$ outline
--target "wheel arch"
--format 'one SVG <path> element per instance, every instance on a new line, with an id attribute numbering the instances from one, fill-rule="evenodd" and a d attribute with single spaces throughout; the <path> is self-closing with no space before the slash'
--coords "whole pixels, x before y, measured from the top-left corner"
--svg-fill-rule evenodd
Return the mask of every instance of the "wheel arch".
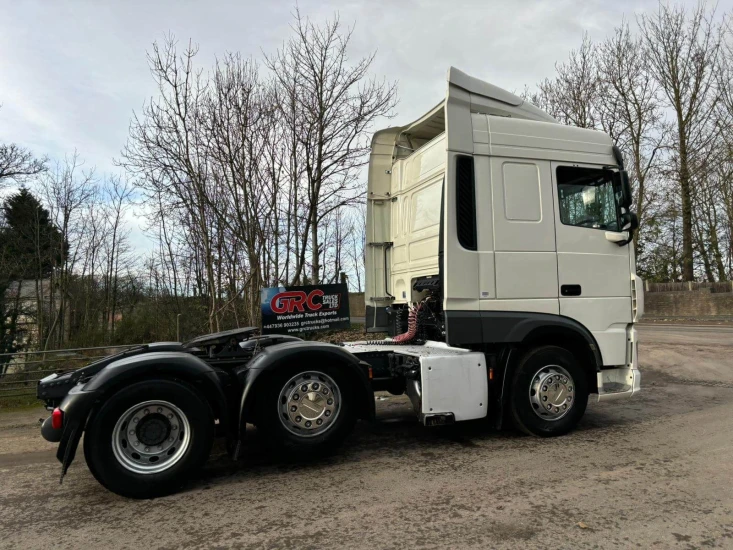
<path id="1" fill-rule="evenodd" d="M 109 364 L 77 391 L 71 390 L 60 406 L 65 413 L 68 426 L 64 430 L 57 452 L 57 458 L 62 464 L 62 477 L 74 459 L 82 433 L 93 419 L 95 414 L 111 395 L 128 385 L 149 379 L 163 379 L 187 383 L 194 391 L 199 391 L 211 408 L 224 430 L 228 429 L 229 422 L 226 396 L 214 369 L 200 359 L 184 352 L 153 352 L 120 359 Z"/>
<path id="2" fill-rule="evenodd" d="M 102 401 L 126 386 L 143 380 L 159 379 L 183 382 L 202 395 L 211 408 L 214 415 L 219 421 L 222 429 L 227 430 L 230 423 L 227 397 L 216 371 L 209 365 L 197 357 L 185 352 L 161 352 L 141 355 L 116 361 L 107 366 L 84 387 L 84 391 L 95 391 Z"/>
<path id="3" fill-rule="evenodd" d="M 358 400 L 358 417 L 370 420 L 374 418 L 375 408 L 372 390 L 368 375 L 368 365 L 349 352 L 338 346 L 332 344 L 311 342 L 293 342 L 268 347 L 253 360 L 245 374 L 239 413 L 239 435 L 243 435 L 247 420 L 252 420 L 257 397 L 261 388 L 282 368 L 288 368 L 297 364 L 305 364 L 314 365 L 326 363 L 332 366 L 341 367 L 348 376 Z"/>
<path id="4" fill-rule="evenodd" d="M 508 339 L 511 343 L 504 347 L 499 356 L 502 373 L 501 387 L 499 397 L 499 412 L 497 424 L 501 428 L 508 404 L 511 382 L 515 371 L 523 356 L 529 351 L 536 348 L 549 345 L 560 347 L 572 353 L 585 373 L 589 393 L 597 393 L 597 374 L 604 365 L 597 342 L 588 329 L 576 321 L 565 317 L 547 315 L 547 319 L 543 318 L 541 323 L 536 317 L 529 318 L 526 323 L 521 322 L 514 326 Z"/>
<path id="5" fill-rule="evenodd" d="M 585 335 L 581 332 L 564 326 L 548 326 L 534 329 L 523 339 L 520 345 L 523 352 L 539 347 L 549 345 L 560 347 L 572 353 L 578 363 L 585 372 L 590 393 L 597 393 L 597 372 L 601 371 L 602 363 L 597 344 L 591 334 Z"/>

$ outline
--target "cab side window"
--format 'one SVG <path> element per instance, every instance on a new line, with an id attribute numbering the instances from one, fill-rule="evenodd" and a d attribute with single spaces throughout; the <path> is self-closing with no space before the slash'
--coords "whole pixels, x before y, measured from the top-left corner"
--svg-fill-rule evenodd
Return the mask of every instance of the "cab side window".
<path id="1" fill-rule="evenodd" d="M 607 170 L 565 166 L 557 167 L 556 171 L 561 222 L 566 225 L 613 231 L 619 231 L 617 199 L 611 176 Z"/>

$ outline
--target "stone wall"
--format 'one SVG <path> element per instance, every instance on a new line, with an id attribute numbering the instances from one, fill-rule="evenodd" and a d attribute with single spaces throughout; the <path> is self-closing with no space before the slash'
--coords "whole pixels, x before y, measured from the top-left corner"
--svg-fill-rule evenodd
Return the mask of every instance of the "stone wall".
<path id="1" fill-rule="evenodd" d="M 365 300 L 364 293 L 357 293 L 349 292 L 349 301 L 350 317 L 365 317 Z"/>
<path id="2" fill-rule="evenodd" d="M 733 292 L 711 292 L 709 290 L 669 292 L 645 292 L 645 318 L 698 317 L 733 317 Z"/>

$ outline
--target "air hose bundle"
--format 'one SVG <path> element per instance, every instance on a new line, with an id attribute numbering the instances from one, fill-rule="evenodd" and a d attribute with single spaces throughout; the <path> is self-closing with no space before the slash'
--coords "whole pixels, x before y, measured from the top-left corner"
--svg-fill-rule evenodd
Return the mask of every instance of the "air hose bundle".
<path id="1" fill-rule="evenodd" d="M 409 308 L 408 317 L 408 328 L 406 332 L 396 336 L 392 340 L 392 342 L 399 343 L 407 343 L 414 339 L 417 334 L 418 326 L 418 313 L 422 307 L 422 303 L 417 304 L 411 304 Z"/>

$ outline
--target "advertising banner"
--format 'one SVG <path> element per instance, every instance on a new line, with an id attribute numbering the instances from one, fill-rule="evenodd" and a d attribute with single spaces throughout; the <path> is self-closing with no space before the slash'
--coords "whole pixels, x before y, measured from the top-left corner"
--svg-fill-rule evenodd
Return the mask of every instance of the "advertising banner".
<path id="1" fill-rule="evenodd" d="M 350 323 L 348 289 L 346 284 L 325 284 L 295 287 L 278 287 L 261 289 L 262 334 L 278 333 L 283 334 L 309 332 L 337 329 L 349 329 Z"/>

